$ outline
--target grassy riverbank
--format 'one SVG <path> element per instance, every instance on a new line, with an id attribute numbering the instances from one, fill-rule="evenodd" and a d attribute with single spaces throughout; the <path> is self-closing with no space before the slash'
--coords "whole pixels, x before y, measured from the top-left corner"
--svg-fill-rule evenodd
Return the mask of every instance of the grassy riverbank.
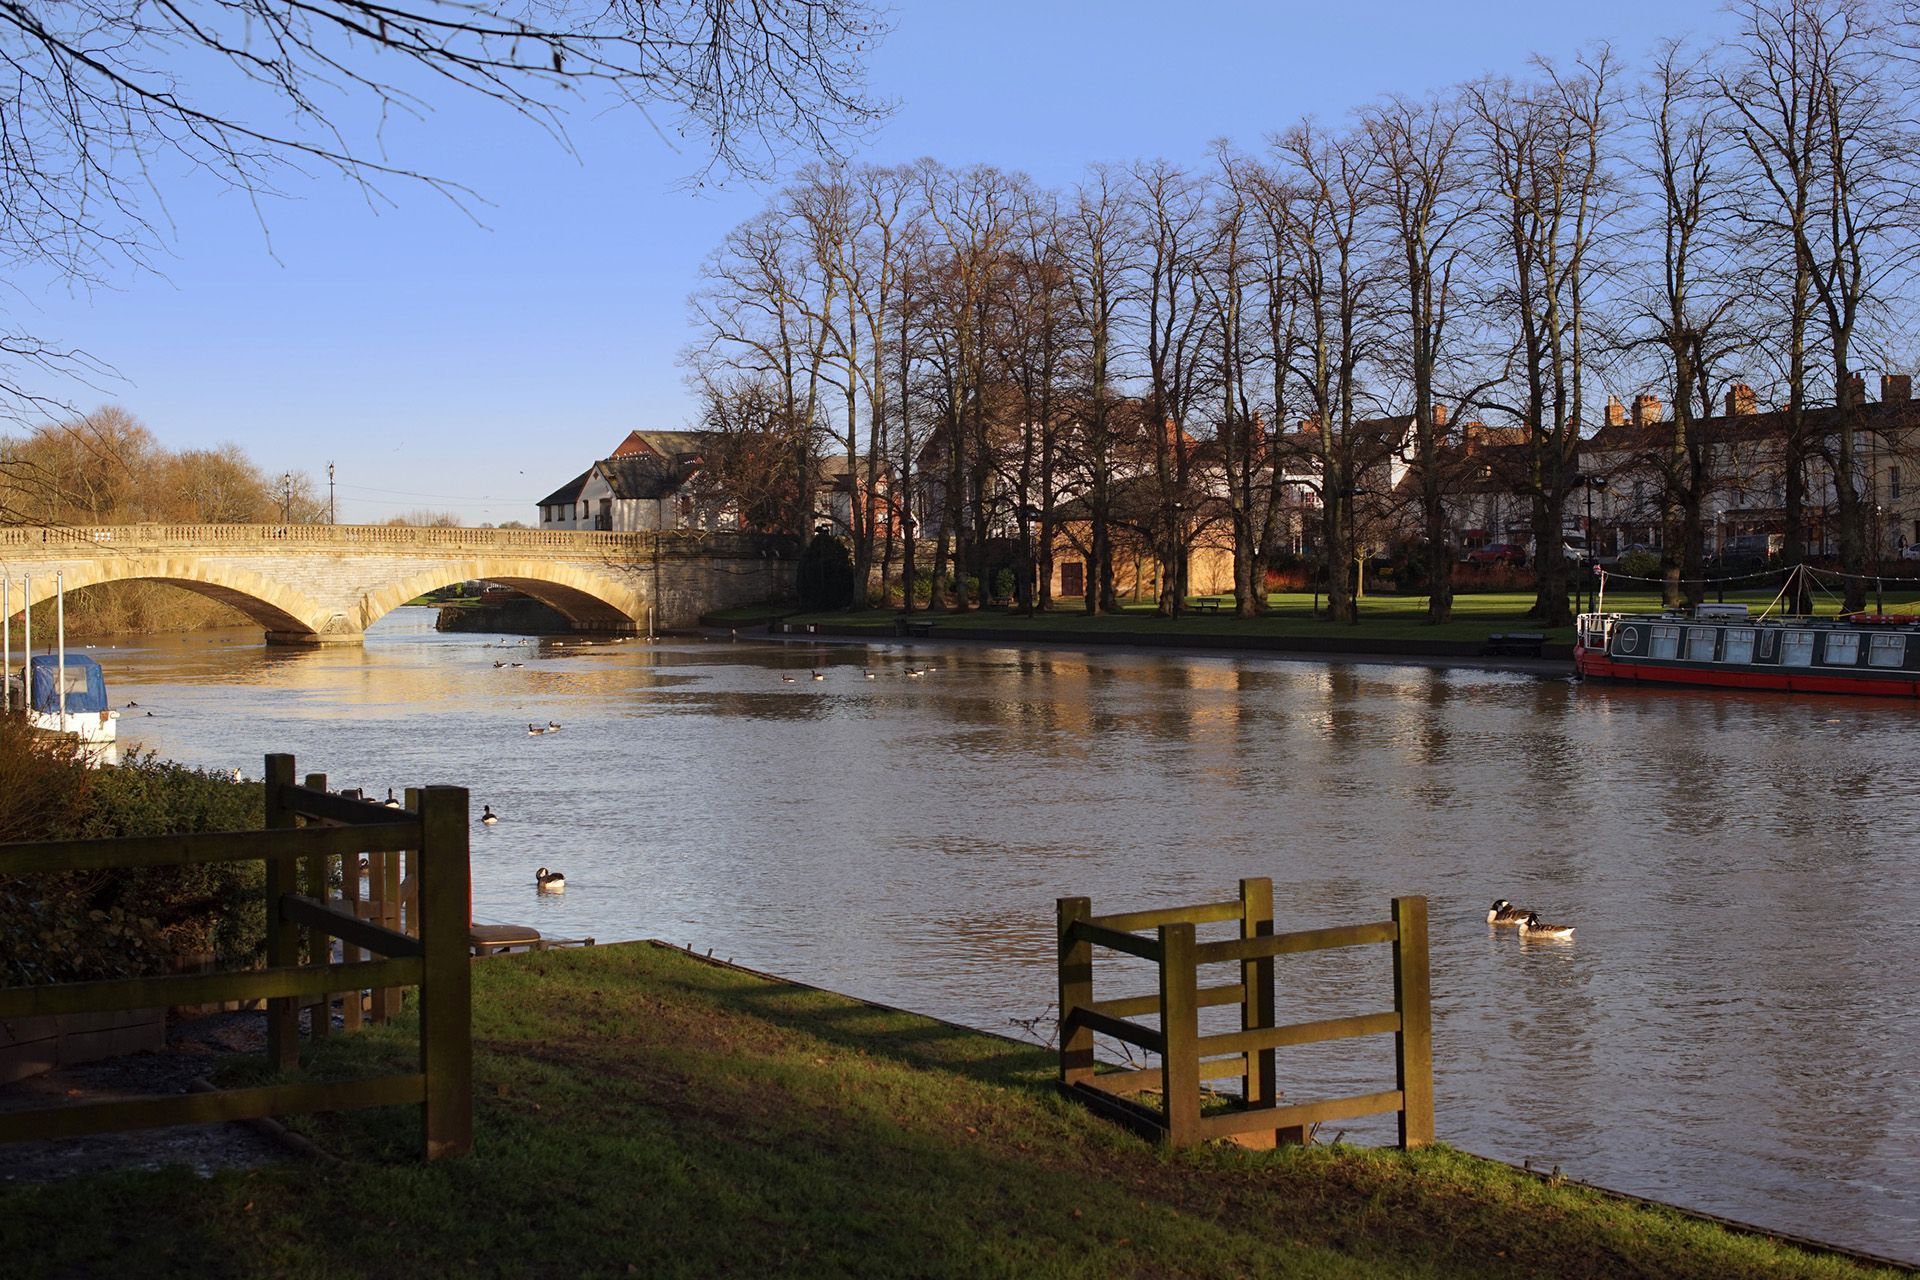
<path id="1" fill-rule="evenodd" d="M 1426 622 L 1427 600 L 1419 596 L 1371 596 L 1361 599 L 1357 624 L 1331 623 L 1315 611 L 1326 602 L 1308 593 L 1272 593 L 1269 614 L 1250 619 L 1234 617 L 1229 604 L 1218 613 L 1190 609 L 1177 619 L 1159 617 L 1150 603 L 1127 603 L 1120 613 L 1091 617 L 1068 605 L 1029 617 L 1001 606 L 961 614 L 916 612 L 916 617 L 952 631 L 1026 632 L 1037 639 L 1143 635 L 1174 639 L 1184 635 L 1213 638 L 1239 636 L 1265 641 L 1301 638 L 1374 642 L 1451 642 L 1480 643 L 1492 633 L 1514 631 L 1542 632 L 1550 643 L 1571 644 L 1573 628 L 1543 628 L 1526 614 L 1534 599 L 1530 592 L 1490 592 L 1455 596 L 1453 620 L 1437 627 Z M 732 619 L 746 625 L 779 615 L 788 621 L 890 635 L 900 612 L 894 609 L 798 613 L 764 605 L 712 614 L 711 620 L 724 626 Z M 1609 611 L 1658 611 L 1660 598 L 1654 593 L 1610 592 L 1605 601 Z M 1726 603 L 1746 603 L 1757 615 L 1774 600 L 1773 591 L 1751 593 L 1725 592 Z M 1914 612 L 1920 596 L 1911 591 L 1885 595 L 1887 611 Z M 1815 612 L 1829 615 L 1839 612 L 1836 600 L 1819 600 Z"/>
<path id="2" fill-rule="evenodd" d="M 416 1276 L 739 1275 L 1844 1276 L 1873 1274 L 1846 1263 L 1531 1177 L 1441 1148 L 1412 1155 L 1331 1147 L 1258 1154 L 1220 1146 L 1174 1155 L 1146 1145 L 1057 1096 L 1049 1052 L 701 963 L 664 949 L 640 944 L 490 960 L 475 967 L 476 1157 L 424 1167 L 413 1158 L 416 1122 L 410 1108 L 306 1119 L 297 1126 L 348 1164 L 291 1164 L 201 1180 L 186 1172 L 100 1176 L 37 1187 L 0 1186 L 0 1251 L 10 1275 Z M 327 1043 L 312 1072 L 333 1077 L 408 1059 L 413 1031 L 408 1021 Z"/>

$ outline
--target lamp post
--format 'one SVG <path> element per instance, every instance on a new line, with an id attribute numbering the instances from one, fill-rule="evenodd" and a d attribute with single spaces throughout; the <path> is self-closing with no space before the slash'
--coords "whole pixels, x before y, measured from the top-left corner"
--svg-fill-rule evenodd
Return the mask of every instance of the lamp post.
<path id="1" fill-rule="evenodd" d="M 902 560 L 904 613 L 911 614 L 914 610 L 915 573 L 914 550 L 914 535 L 917 523 L 910 510 L 902 512 L 901 525 L 903 537 L 903 556 Z"/>
<path id="2" fill-rule="evenodd" d="M 1042 510 L 1030 503 L 1021 506 L 1025 565 L 1023 586 L 1025 617 L 1034 617 L 1036 607 L 1037 581 L 1036 545 L 1034 539 L 1034 524 L 1041 518 Z"/>
<path id="3" fill-rule="evenodd" d="M 1359 619 L 1358 600 L 1363 589 L 1363 567 L 1355 534 L 1355 510 L 1359 493 L 1357 486 L 1347 486 L 1336 491 L 1338 496 L 1346 501 L 1346 522 L 1350 556 L 1353 560 L 1354 578 L 1354 593 L 1350 600 L 1350 623 L 1356 625 Z"/>
<path id="4" fill-rule="evenodd" d="M 1586 514 L 1585 531 L 1586 554 L 1583 558 L 1584 587 L 1576 590 L 1576 603 L 1580 598 L 1583 590 L 1589 607 L 1582 612 L 1590 610 L 1594 601 L 1592 578 L 1597 567 L 1596 546 L 1594 540 L 1594 526 L 1593 505 L 1595 489 L 1603 490 L 1608 486 L 1605 477 L 1576 472 L 1569 480 L 1569 484 L 1584 489 Z"/>
<path id="5" fill-rule="evenodd" d="M 1184 512 L 1187 505 L 1177 497 L 1171 504 L 1171 541 L 1168 565 L 1168 586 L 1171 602 L 1171 617 L 1176 620 L 1181 616 L 1185 583 L 1184 564 Z"/>

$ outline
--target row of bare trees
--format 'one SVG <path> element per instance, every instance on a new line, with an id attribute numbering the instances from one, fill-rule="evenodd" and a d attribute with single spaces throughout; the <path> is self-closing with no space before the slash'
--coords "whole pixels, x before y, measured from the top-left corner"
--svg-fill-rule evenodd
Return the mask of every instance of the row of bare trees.
<path id="1" fill-rule="evenodd" d="M 818 458 L 836 458 L 859 582 L 893 583 L 930 568 L 935 607 L 971 607 L 996 538 L 1035 547 L 1044 605 L 1057 533 L 1082 541 L 1089 612 L 1114 609 L 1114 537 L 1126 529 L 1153 548 L 1163 610 L 1177 607 L 1188 546 L 1210 524 L 1230 530 L 1241 613 L 1257 611 L 1289 484 L 1305 489 L 1329 564 L 1348 564 L 1354 507 L 1400 503 L 1423 536 L 1433 622 L 1449 618 L 1449 511 L 1468 419 L 1505 429 L 1539 548 L 1557 547 L 1578 483 L 1576 456 L 1608 391 L 1650 390 L 1673 409 L 1655 450 L 1671 592 L 1700 573 L 1715 454 L 1702 424 L 1731 385 L 1751 385 L 1786 411 L 1783 499 L 1788 557 L 1806 553 L 1813 475 L 1833 485 L 1843 568 L 1863 568 L 1865 505 L 1852 374 L 1901 360 L 1919 217 L 1915 6 L 1859 0 L 1741 0 L 1736 38 L 1708 52 L 1669 43 L 1636 72 L 1607 47 L 1423 97 L 1386 97 L 1336 127 L 1309 119 L 1271 134 L 1256 151 L 1216 142 L 1207 165 L 1096 165 L 1067 190 L 986 165 L 813 166 L 719 244 L 692 308 L 697 337 L 686 356 L 705 416 L 760 522 L 805 533 Z M 1568 566 L 1540 556 L 1538 615 L 1567 619 Z M 1381 493 L 1381 453 L 1398 447 L 1415 463 L 1409 484 Z M 1329 582 L 1333 616 L 1352 616 L 1345 574 Z"/>

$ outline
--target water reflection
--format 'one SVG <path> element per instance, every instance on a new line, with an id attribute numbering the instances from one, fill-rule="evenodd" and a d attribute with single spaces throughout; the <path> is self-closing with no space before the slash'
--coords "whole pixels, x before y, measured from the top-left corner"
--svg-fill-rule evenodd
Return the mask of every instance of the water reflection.
<path id="1" fill-rule="evenodd" d="M 1053 1004 L 1052 899 L 1081 893 L 1103 910 L 1227 897 L 1241 875 L 1272 875 L 1280 929 L 1383 918 L 1394 893 L 1431 897 L 1440 1133 L 1465 1147 L 1888 1253 L 1920 1254 L 1920 1088 L 1908 1066 L 1920 1045 L 1909 977 L 1920 965 L 1914 849 L 1920 832 L 1920 741 L 1904 704 L 1597 688 L 1507 673 L 1294 663 L 1266 658 L 676 641 L 653 646 L 435 635 L 420 611 L 400 610 L 376 627 L 364 649 L 265 650 L 250 632 L 99 652 L 116 698 L 156 710 L 122 732 L 176 759 L 256 774 L 262 752 L 287 749 L 343 786 L 461 783 L 504 820 L 474 833 L 475 914 L 567 935 L 665 938 L 830 987 L 1002 1031 Z M 1355 952 L 1282 964 L 1282 1018 L 1334 1016 L 1382 1007 L 1385 959 Z M 1382 1041 L 1353 1041 L 1280 1056 L 1289 1098 L 1374 1090 L 1392 1080 Z M 1530 942 L 1485 926 L 1486 903 L 1503 895 L 1579 926 L 1574 944 Z M 565 897 L 534 892 L 538 865 L 566 871 Z M 1385 1138 L 1392 1121 L 1345 1125 L 1351 1136 Z M 552 720 L 566 731 L 529 739 L 524 725 Z"/>

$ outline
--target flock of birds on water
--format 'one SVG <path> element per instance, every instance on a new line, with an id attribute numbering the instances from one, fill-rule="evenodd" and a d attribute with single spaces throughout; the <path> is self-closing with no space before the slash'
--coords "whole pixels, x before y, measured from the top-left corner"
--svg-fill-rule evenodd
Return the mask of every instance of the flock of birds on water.
<path id="1" fill-rule="evenodd" d="M 1524 907 L 1517 907 L 1507 899 L 1501 898 L 1493 902 L 1487 914 L 1487 921 L 1496 928 L 1516 927 L 1522 937 L 1534 937 L 1550 939 L 1571 939 L 1575 931 L 1574 926 L 1544 922 L 1536 912 Z"/>
<path id="2" fill-rule="evenodd" d="M 915 679 L 938 674 L 939 668 L 931 665 L 923 667 L 904 667 L 903 674 L 908 678 Z M 812 681 L 826 681 L 828 672 L 817 669 L 810 669 L 808 675 Z M 790 684 L 798 682 L 799 677 L 791 673 L 781 673 L 780 678 L 782 683 Z M 871 669 L 863 669 L 861 673 L 864 679 L 871 681 L 878 679 L 878 673 Z"/>

